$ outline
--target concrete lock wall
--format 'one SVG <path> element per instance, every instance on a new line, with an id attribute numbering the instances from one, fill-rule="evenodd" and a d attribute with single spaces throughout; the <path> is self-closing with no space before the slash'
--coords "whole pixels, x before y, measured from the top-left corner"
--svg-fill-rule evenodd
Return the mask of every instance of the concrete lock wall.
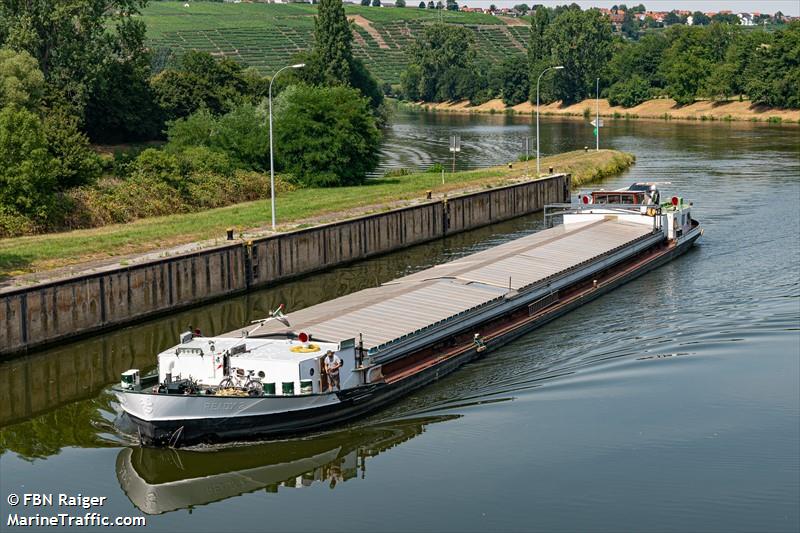
<path id="1" fill-rule="evenodd" d="M 541 210 L 545 204 L 569 201 L 570 175 L 558 174 L 547 178 L 420 204 L 334 223 L 262 238 L 243 244 L 238 242 L 197 252 L 21 288 L 6 289 L 0 295 L 0 355 L 8 355 L 179 309 L 199 304 L 341 264 L 385 253 L 471 229 Z"/>

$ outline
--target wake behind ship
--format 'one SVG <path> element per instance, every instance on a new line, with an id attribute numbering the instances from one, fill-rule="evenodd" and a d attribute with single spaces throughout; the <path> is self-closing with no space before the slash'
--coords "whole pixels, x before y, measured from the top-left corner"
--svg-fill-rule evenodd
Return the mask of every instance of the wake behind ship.
<path id="1" fill-rule="evenodd" d="M 142 444 L 175 446 L 296 434 L 339 425 L 372 411 L 543 324 L 684 253 L 703 233 L 698 222 L 691 217 L 691 204 L 676 196 L 662 204 L 657 184 L 637 183 L 624 190 L 598 191 L 580 197 L 580 203 L 548 206 L 545 216 L 559 215 L 564 221 L 555 227 L 365 290 L 284 315 L 281 308 L 247 327 L 211 338 L 189 331 L 181 335 L 180 343 L 158 355 L 158 375 L 141 377 L 136 369 L 125 372 L 115 392 L 126 415 L 135 424 Z M 325 356 L 341 365 L 337 372 L 326 365 Z"/>

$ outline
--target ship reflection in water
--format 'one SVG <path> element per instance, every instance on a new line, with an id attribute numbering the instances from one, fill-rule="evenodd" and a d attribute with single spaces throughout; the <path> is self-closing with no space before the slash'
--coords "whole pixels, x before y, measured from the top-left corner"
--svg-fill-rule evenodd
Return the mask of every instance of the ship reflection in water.
<path id="1" fill-rule="evenodd" d="M 159 514 L 214 502 L 262 489 L 275 493 L 282 487 L 300 488 L 323 482 L 334 488 L 338 484 L 357 477 L 365 477 L 366 460 L 423 433 L 427 425 L 457 418 L 457 415 L 400 420 L 324 434 L 309 438 L 266 443 L 249 446 L 195 448 L 191 449 L 166 449 L 135 447 L 121 449 L 117 457 L 116 472 L 120 486 L 134 505 L 146 514 Z"/>

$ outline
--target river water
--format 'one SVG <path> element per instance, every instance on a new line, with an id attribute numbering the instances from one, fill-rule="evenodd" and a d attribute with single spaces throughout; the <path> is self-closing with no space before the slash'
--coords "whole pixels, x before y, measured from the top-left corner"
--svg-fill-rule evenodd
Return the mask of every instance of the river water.
<path id="1" fill-rule="evenodd" d="M 539 214 L 417 247 L 0 364 L 0 528 L 7 527 L 8 493 L 75 493 L 109 497 L 104 506 L 92 509 L 108 516 L 146 516 L 148 528 L 161 531 L 416 530 L 590 530 L 797 531 L 800 527 L 800 198 L 800 129 L 791 126 L 607 120 L 601 138 L 603 146 L 635 152 L 639 161 L 629 172 L 601 184 L 608 189 L 644 179 L 672 183 L 661 188 L 692 200 L 706 234 L 690 253 L 530 334 L 359 423 L 304 439 L 178 451 L 140 449 L 113 428 L 116 406 L 107 388 L 125 368 L 154 366 L 156 352 L 176 343 L 177 334 L 189 323 L 218 334 L 264 314 L 281 302 L 296 309 L 439 263 L 543 228 Z M 504 163 L 524 151 L 524 136 L 533 135 L 530 118 L 501 116 L 397 115 L 383 150 L 383 167 L 421 167 L 449 158 L 448 135 L 461 134 L 463 148 L 457 159 L 458 168 Z M 581 120 L 541 119 L 543 154 L 592 145 L 592 129 Z M 12 509 L 22 515 L 84 514 L 83 510 L 23 507 Z"/>

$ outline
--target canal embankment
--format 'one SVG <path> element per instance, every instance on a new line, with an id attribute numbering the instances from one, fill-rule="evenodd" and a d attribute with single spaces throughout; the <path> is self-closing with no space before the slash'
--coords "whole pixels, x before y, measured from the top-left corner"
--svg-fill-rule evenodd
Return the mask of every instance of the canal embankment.
<path id="1" fill-rule="evenodd" d="M 536 179 L 518 175 L 522 163 L 495 170 L 506 183 L 494 186 L 483 179 L 475 187 L 454 193 L 452 189 L 415 199 L 407 205 L 382 204 L 380 211 L 353 217 L 351 211 L 338 213 L 343 219 L 325 222 L 320 214 L 313 225 L 261 236 L 249 235 L 230 241 L 198 243 L 195 249 L 184 246 L 147 254 L 131 260 L 92 266 L 76 273 L 54 272 L 46 278 L 20 277 L 0 288 L 0 355 L 10 355 L 231 296 L 331 267 L 375 256 L 541 210 L 545 204 L 568 201 L 573 184 L 571 174 L 559 173 Z M 578 183 L 622 170 L 633 162 L 632 155 L 605 151 L 570 156 Z M 472 171 L 477 176 L 488 171 Z"/>
<path id="2" fill-rule="evenodd" d="M 752 104 L 748 100 L 740 101 L 736 100 L 715 102 L 710 100 L 700 100 L 688 105 L 679 105 L 671 98 L 660 98 L 646 101 L 629 108 L 611 105 L 606 98 L 598 100 L 588 99 L 569 105 L 563 105 L 560 101 L 540 105 L 540 115 L 551 116 L 577 117 L 584 119 L 593 119 L 599 109 L 600 117 L 620 119 L 650 119 L 704 121 L 740 121 L 796 124 L 800 123 L 800 109 L 785 109 Z M 506 106 L 501 99 L 493 99 L 479 105 L 470 105 L 469 101 L 432 103 L 426 102 L 400 104 L 416 110 L 456 113 L 510 113 L 526 115 L 535 115 L 537 106 L 528 101 L 515 106 Z"/>

